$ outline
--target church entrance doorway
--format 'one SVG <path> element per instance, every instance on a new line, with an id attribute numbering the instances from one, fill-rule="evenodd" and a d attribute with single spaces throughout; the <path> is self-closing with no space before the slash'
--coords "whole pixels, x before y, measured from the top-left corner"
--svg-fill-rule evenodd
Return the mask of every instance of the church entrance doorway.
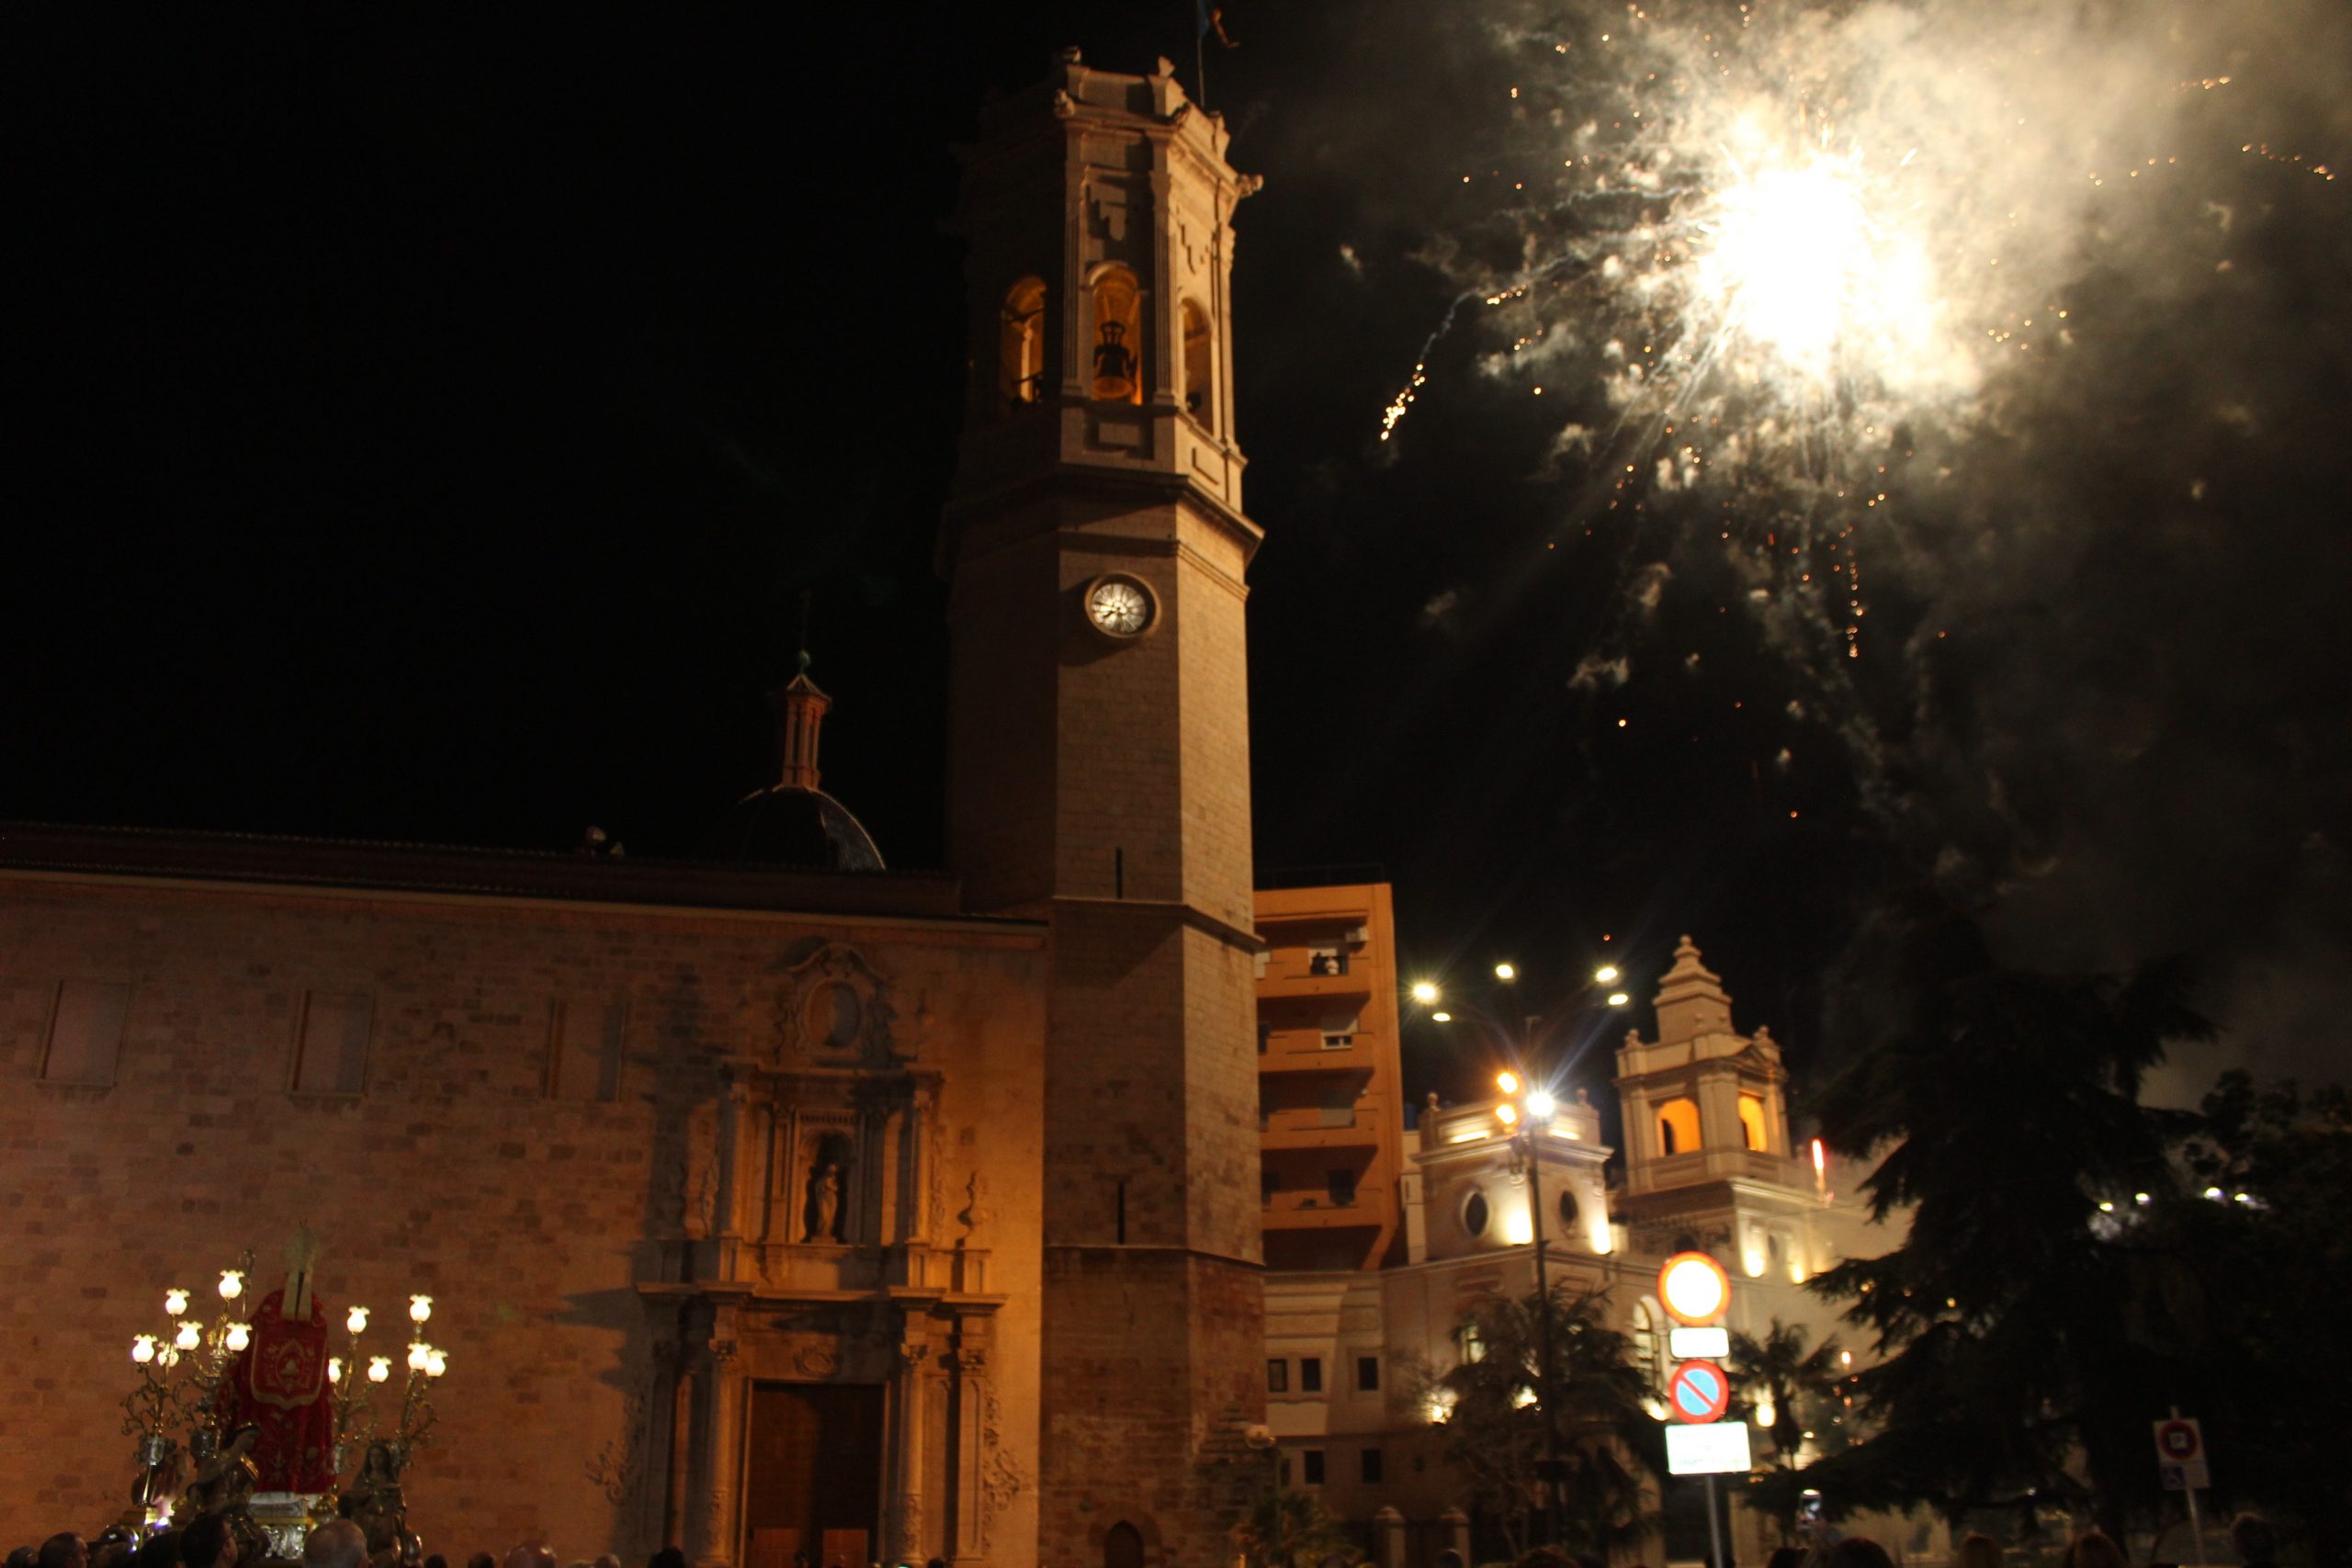
<path id="1" fill-rule="evenodd" d="M 878 1521 L 883 1450 L 883 1389 L 877 1385 L 761 1382 L 752 1384 L 743 1479 L 744 1550 L 740 1559 L 749 1568 L 858 1568 L 871 1562 Z"/>

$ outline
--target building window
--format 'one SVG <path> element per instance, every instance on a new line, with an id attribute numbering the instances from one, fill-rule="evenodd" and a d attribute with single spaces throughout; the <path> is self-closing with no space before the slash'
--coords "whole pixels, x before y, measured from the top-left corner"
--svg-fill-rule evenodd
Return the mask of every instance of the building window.
<path id="1" fill-rule="evenodd" d="M 1738 1098 L 1738 1112 L 1745 1148 L 1766 1152 L 1769 1148 L 1764 1104 L 1761 1096 L 1743 1092 Z"/>
<path id="2" fill-rule="evenodd" d="M 1124 1520 L 1113 1526 L 1104 1538 L 1103 1555 L 1104 1568 L 1144 1568 L 1147 1560 L 1142 1535 L 1134 1525 Z"/>
<path id="3" fill-rule="evenodd" d="M 1275 1169 L 1261 1167 L 1261 1202 L 1271 1204 L 1280 1190 L 1280 1177 Z"/>
<path id="4" fill-rule="evenodd" d="M 1380 1387 L 1380 1371 L 1379 1361 L 1376 1357 L 1365 1356 L 1357 1358 L 1357 1378 L 1358 1387 L 1361 1392 L 1377 1392 Z"/>
<path id="5" fill-rule="evenodd" d="M 1577 1224 L 1579 1213 L 1579 1206 L 1573 1190 L 1563 1189 L 1559 1193 L 1556 1206 L 1559 1221 L 1564 1229 L 1572 1231 Z"/>
<path id="6" fill-rule="evenodd" d="M 1465 1321 L 1455 1331 L 1461 1364 L 1476 1364 L 1483 1360 L 1485 1349 L 1476 1321 Z"/>
<path id="7" fill-rule="evenodd" d="M 1269 1054 L 1273 1027 L 1269 1023 L 1261 1021 L 1257 1024 L 1257 1053 L 1261 1056 Z"/>
<path id="8" fill-rule="evenodd" d="M 1374 1484 L 1381 1483 L 1384 1478 L 1383 1451 L 1375 1447 L 1360 1450 L 1361 1479 L 1363 1483 Z"/>
<path id="9" fill-rule="evenodd" d="M 64 1084 L 105 1086 L 113 1084 L 131 988 L 125 983 L 64 981 L 59 987 L 40 1071 L 42 1080 Z"/>
<path id="10" fill-rule="evenodd" d="M 1001 411 L 1008 413 L 1021 407 L 1043 401 L 1046 389 L 1045 334 L 1047 291 L 1043 280 L 1030 276 L 1013 285 L 1001 306 L 999 391 Z"/>
<path id="11" fill-rule="evenodd" d="M 1303 1356 L 1300 1359 L 1300 1388 L 1303 1393 L 1316 1393 L 1323 1392 L 1322 1365 L 1319 1358 Z"/>
<path id="12" fill-rule="evenodd" d="M 1323 1450 L 1311 1449 L 1303 1451 L 1304 1483 L 1307 1485 L 1322 1485 L 1325 1482 L 1325 1455 Z"/>
<path id="13" fill-rule="evenodd" d="M 1345 1049 L 1352 1046 L 1355 1035 L 1360 1026 L 1360 1015 L 1353 1012 L 1336 1012 L 1324 1014 L 1320 1023 L 1321 1044 L 1325 1050 Z"/>
<path id="14" fill-rule="evenodd" d="M 1287 1359 L 1279 1358 L 1269 1358 L 1266 1362 L 1267 1392 L 1278 1393 L 1287 1393 L 1289 1386 Z"/>
<path id="15" fill-rule="evenodd" d="M 364 1091 L 368 1047 L 372 1021 L 372 997 L 363 992 L 307 992 L 300 1030 L 297 1059 L 292 1086 L 295 1092 L 355 1096 Z"/>
<path id="16" fill-rule="evenodd" d="M 1091 350 L 1091 386 L 1093 400 L 1141 404 L 1144 378 L 1141 297 L 1136 275 L 1125 266 L 1114 265 L 1101 269 L 1092 281 L 1094 339 Z"/>
<path id="17" fill-rule="evenodd" d="M 1317 943 L 1308 947 L 1308 973 L 1310 976 L 1342 976 L 1348 973 L 1349 955 L 1344 946 L 1337 943 Z"/>
<path id="18" fill-rule="evenodd" d="M 1489 1206 L 1482 1192 L 1473 1190 L 1462 1209 L 1462 1221 L 1464 1231 L 1472 1237 L 1482 1236 L 1487 1230 L 1491 1215 Z"/>
<path id="19" fill-rule="evenodd" d="M 555 1009 L 548 1090 L 551 1097 L 571 1101 L 609 1103 L 618 1100 L 625 1013 L 620 1004 L 586 1001 L 562 1001 Z"/>
<path id="20" fill-rule="evenodd" d="M 1661 1156 L 1695 1151 L 1702 1146 L 1698 1109 L 1694 1101 L 1687 1098 L 1679 1098 L 1659 1106 L 1657 1118 Z"/>
<path id="21" fill-rule="evenodd" d="M 1327 1172 L 1327 1191 L 1330 1203 L 1337 1208 L 1351 1206 L 1356 1202 L 1358 1187 L 1357 1174 L 1353 1170 L 1339 1169 Z"/>
<path id="22" fill-rule="evenodd" d="M 1212 339 L 1207 314 L 1196 302 L 1187 299 L 1182 305 L 1183 387 L 1185 411 L 1204 426 L 1214 427 L 1211 352 Z"/>

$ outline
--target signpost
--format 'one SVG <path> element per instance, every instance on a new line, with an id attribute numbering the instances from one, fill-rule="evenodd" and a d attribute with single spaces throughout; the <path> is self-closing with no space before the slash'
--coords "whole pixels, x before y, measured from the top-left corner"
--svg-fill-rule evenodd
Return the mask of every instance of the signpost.
<path id="1" fill-rule="evenodd" d="M 1667 1393 L 1669 1410 L 1676 1422 L 1666 1430 L 1669 1473 L 1705 1475 L 1713 1568 L 1724 1568 L 1715 1476 L 1726 1472 L 1745 1472 L 1752 1468 L 1748 1426 L 1744 1422 L 1722 1423 L 1730 1397 L 1729 1377 L 1713 1359 L 1683 1359 L 1669 1378 Z M 1690 1250 L 1669 1257 L 1661 1267 L 1657 1281 L 1658 1300 L 1679 1326 L 1671 1331 L 1669 1346 L 1678 1358 L 1703 1349 L 1719 1355 L 1727 1352 L 1728 1336 L 1719 1324 L 1729 1302 L 1729 1277 L 1720 1264 L 1705 1254 Z"/>
<path id="2" fill-rule="evenodd" d="M 2196 1548 L 2198 1568 L 2203 1568 L 2206 1554 L 2196 1493 L 2211 1483 L 2199 1421 L 2180 1416 L 2177 1406 L 2173 1406 L 2169 1417 L 2154 1423 L 2154 1444 L 2164 1488 L 2184 1492 Z"/>

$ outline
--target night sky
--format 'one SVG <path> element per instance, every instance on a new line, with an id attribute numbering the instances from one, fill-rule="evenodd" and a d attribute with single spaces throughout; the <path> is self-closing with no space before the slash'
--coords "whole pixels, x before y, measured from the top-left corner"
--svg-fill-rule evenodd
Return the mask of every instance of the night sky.
<path id="1" fill-rule="evenodd" d="M 2232 6 L 2229 34 L 2165 35 L 2238 79 L 2135 124 L 2178 161 L 2138 207 L 2033 215 L 2072 345 L 1933 428 L 1904 428 L 1888 504 L 1850 538 L 1871 586 L 1860 658 L 1827 660 L 1793 584 L 1763 592 L 1738 547 L 1770 532 L 1786 493 L 1653 494 L 1637 509 L 1608 478 L 1623 451 L 1561 441 L 1604 401 L 1589 365 L 1563 350 L 1539 400 L 1475 304 L 1428 352 L 1429 384 L 1388 444 L 1381 414 L 1461 294 L 1520 264 L 1547 125 L 1575 121 L 1583 78 L 1554 77 L 1552 121 L 1529 114 L 1530 38 L 1584 38 L 1606 6 L 1236 2 L 1206 68 L 1237 166 L 1267 177 L 1237 219 L 1237 418 L 1264 547 L 1252 571 L 1252 742 L 1261 876 L 1378 867 L 1396 886 L 1405 968 L 1468 977 L 1510 956 L 1541 1001 L 1612 954 L 1646 991 L 1686 930 L 1804 1077 L 1834 1057 L 1888 899 L 1924 889 L 1985 919 L 2008 961 L 2068 969 L 2188 954 L 2226 1039 L 2182 1057 L 2167 1092 L 2193 1096 L 2223 1065 L 2339 1077 L 2352 997 L 2352 186 L 2310 173 L 2352 154 L 2352 22 L 2319 4 Z M 20 276 L 9 358 L 18 393 L 0 611 L 0 818 L 568 848 L 594 822 L 640 854 L 675 853 L 768 770 L 763 692 L 788 672 L 805 590 L 815 677 L 831 694 L 824 779 L 902 867 L 942 861 L 944 592 L 930 561 L 958 418 L 963 299 L 951 154 L 985 94 L 1034 81 L 1063 43 L 1125 72 L 1170 54 L 1193 82 L 1190 6 L 956 5 L 444 29 L 401 17 L 169 31 L 114 17 L 19 42 Z M 1415 1085 L 1467 1091 L 1485 1064 L 1419 1028 L 1408 1040 Z M 2084 9 L 2078 28 L 2165 29 L 2161 6 Z"/>

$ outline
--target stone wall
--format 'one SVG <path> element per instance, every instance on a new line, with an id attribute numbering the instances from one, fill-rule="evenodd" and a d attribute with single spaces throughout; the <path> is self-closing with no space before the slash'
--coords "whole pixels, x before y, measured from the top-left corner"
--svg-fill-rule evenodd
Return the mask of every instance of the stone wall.
<path id="1" fill-rule="evenodd" d="M 189 1286 L 198 1316 L 220 1305 L 211 1285 L 242 1247 L 256 1252 L 256 1291 L 278 1284 L 288 1236 L 308 1224 L 322 1243 L 316 1281 L 334 1322 L 356 1301 L 377 1313 L 367 1350 L 401 1357 L 409 1294 L 435 1298 L 428 1336 L 450 1352 L 435 1439 L 410 1472 L 411 1524 L 452 1558 L 544 1533 L 566 1559 L 611 1549 L 639 1561 L 666 1529 L 672 1412 L 659 1384 L 640 1284 L 678 1279 L 707 1224 L 721 1058 L 776 1051 L 784 976 L 822 942 L 851 945 L 890 987 L 893 1050 L 940 1074 L 940 1189 L 984 1216 L 990 1291 L 1010 1298 L 996 1320 L 1005 1477 L 1035 1475 L 1042 931 L 1016 922 L 812 916 L 539 899 L 17 873 L 0 874 L 0 1260 L 10 1284 L 0 1309 L 0 1545 L 69 1529 L 93 1533 L 122 1509 L 133 1472 L 119 1400 L 132 1385 L 131 1337 L 157 1329 L 165 1286 Z M 130 987 L 110 1083 L 66 1086 L 41 1077 L 62 982 Z M 368 998 L 364 1087 L 356 1095 L 294 1091 L 306 996 Z M 619 1058 L 609 1100 L 565 1098 L 549 1067 L 564 1010 L 617 1010 Z M 1009 1562 L 1025 1557 L 1035 1502 L 1001 1480 L 1000 1548 Z"/>

